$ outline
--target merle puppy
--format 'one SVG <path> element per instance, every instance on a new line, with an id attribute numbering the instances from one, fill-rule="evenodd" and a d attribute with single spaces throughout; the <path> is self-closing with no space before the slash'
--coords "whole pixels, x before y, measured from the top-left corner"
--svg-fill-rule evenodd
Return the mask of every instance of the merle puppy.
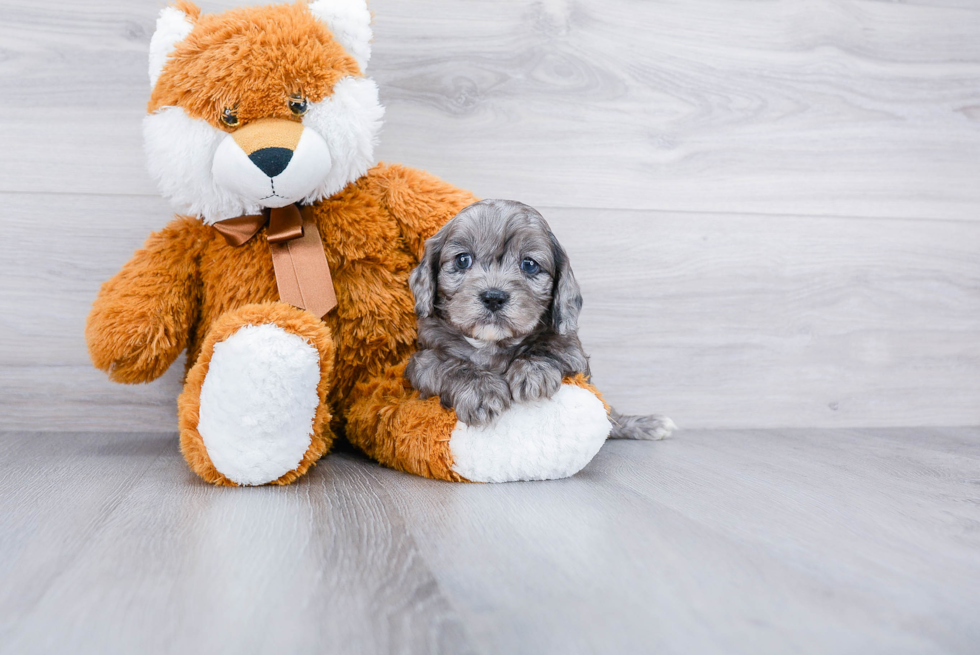
<path id="1" fill-rule="evenodd" d="M 550 398 L 560 387 L 564 377 L 581 373 L 589 375 L 589 363 L 576 332 L 582 297 L 565 252 L 540 213 L 525 204 L 506 200 L 483 200 L 464 209 L 426 242 L 424 258 L 409 279 L 416 303 L 419 348 L 407 366 L 405 376 L 423 397 L 438 396 L 445 407 L 454 408 L 459 419 L 472 426 L 492 423 L 511 403 Z M 623 416 L 613 410 L 611 438 L 659 439 L 668 435 L 675 425 L 663 416 Z"/>

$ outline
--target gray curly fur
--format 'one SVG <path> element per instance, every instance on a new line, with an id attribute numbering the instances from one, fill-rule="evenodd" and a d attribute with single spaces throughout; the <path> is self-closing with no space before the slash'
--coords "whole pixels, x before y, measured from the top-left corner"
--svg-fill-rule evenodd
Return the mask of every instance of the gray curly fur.
<path id="1" fill-rule="evenodd" d="M 566 253 L 539 212 L 524 204 L 505 200 L 483 200 L 464 209 L 426 242 L 424 257 L 409 279 L 418 315 L 418 349 L 406 368 L 405 376 L 423 397 L 438 396 L 445 407 L 453 407 L 461 421 L 472 426 L 492 423 L 513 403 L 549 398 L 560 388 L 562 378 L 580 373 L 590 375 L 589 362 L 577 334 L 577 323 L 583 300 Z M 662 439 L 674 429 L 673 423 L 664 416 L 624 416 L 613 410 L 610 416 L 613 427 L 609 438 Z M 479 298 L 482 293 L 492 290 L 506 293 L 507 300 L 493 311 Z M 541 268 L 532 275 L 522 271 L 522 261 L 531 257 Z M 472 256 L 472 266 L 461 270 L 455 260 L 461 253 Z"/>
<path id="2" fill-rule="evenodd" d="M 609 439 L 660 440 L 668 436 L 677 428 L 670 418 L 660 415 L 624 415 L 612 408 L 610 417 L 613 427 Z"/>

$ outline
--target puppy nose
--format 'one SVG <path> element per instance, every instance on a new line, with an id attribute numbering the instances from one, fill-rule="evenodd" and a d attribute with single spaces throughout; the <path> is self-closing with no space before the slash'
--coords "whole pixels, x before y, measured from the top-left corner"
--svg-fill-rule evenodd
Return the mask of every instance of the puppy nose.
<path id="1" fill-rule="evenodd" d="M 294 152 L 288 148 L 276 147 L 267 147 L 254 151 L 249 155 L 249 159 L 270 178 L 274 178 L 285 170 L 289 163 Z"/>
<path id="2" fill-rule="evenodd" d="M 489 289 L 479 294 L 479 297 L 482 303 L 492 312 L 496 312 L 509 300 L 510 294 L 500 289 Z"/>

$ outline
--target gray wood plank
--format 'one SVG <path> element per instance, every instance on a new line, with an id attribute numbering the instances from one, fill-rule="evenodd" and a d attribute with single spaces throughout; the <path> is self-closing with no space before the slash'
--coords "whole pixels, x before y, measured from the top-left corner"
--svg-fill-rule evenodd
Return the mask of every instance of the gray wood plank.
<path id="1" fill-rule="evenodd" d="M 980 8 L 974 3 L 836 1 L 798 2 L 641 2 L 630 0 L 524 2 L 520 0 L 467 2 L 374 0 L 376 35 L 372 68 L 389 111 L 380 154 L 385 158 L 427 168 L 486 197 L 515 197 L 535 205 L 783 214 L 977 219 L 980 191 Z M 61 0 L 36 3 L 9 0 L 0 5 L 0 42 L 6 44 L 0 83 L 0 191 L 155 194 L 143 166 L 139 129 L 147 98 L 146 49 L 159 1 L 103 0 L 83 6 Z M 212 12 L 241 2 L 233 0 L 202 3 Z"/>
<path id="2" fill-rule="evenodd" d="M 290 488 L 222 489 L 207 486 L 190 475 L 177 452 L 175 435 L 5 434 L 0 442 L 10 449 L 0 471 L 0 528 L 4 584 L 0 585 L 0 653 L 150 653 L 261 652 L 318 653 L 474 653 L 461 624 L 421 559 L 384 489 L 373 484 L 361 466 L 341 458 L 325 466 L 330 475 L 312 475 Z"/>
<path id="3" fill-rule="evenodd" d="M 980 235 L 969 223 L 828 219 L 571 210 L 549 213 L 562 240 L 567 243 L 586 301 L 580 334 L 592 358 L 594 378 L 612 402 L 631 412 L 661 411 L 692 427 L 775 427 L 973 425 L 980 423 L 980 348 L 974 335 L 980 333 Z"/>
<path id="4" fill-rule="evenodd" d="M 300 483 L 287 488 L 215 489 L 194 480 L 177 453 L 174 435 L 71 433 L 1 433 L 0 447 L 0 652 L 282 652 L 687 653 L 974 653 L 980 634 L 975 608 L 980 600 L 980 428 L 875 430 L 693 430 L 663 442 L 610 442 L 580 475 L 565 481 L 495 485 L 449 485 L 385 470 L 353 454 L 330 454 Z"/>
<path id="5" fill-rule="evenodd" d="M 104 374 L 88 364 L 69 366 L 0 366 L 0 392 L 4 396 L 0 403 L 0 426 L 29 430 L 56 431 L 62 430 L 172 432 L 177 430 L 177 397 L 181 391 L 185 360 L 183 355 L 160 379 L 148 384 L 123 386 L 110 382 Z"/>
<path id="6" fill-rule="evenodd" d="M 404 489 L 395 498 L 427 560 L 440 563 L 435 575 L 455 603 L 474 639 L 490 652 L 809 653 L 974 653 L 980 634 L 975 608 L 980 600 L 980 538 L 977 533 L 980 431 L 953 431 L 960 438 L 932 443 L 936 430 L 870 431 L 693 431 L 658 444 L 610 442 L 579 477 L 544 485 L 529 483 L 482 487 L 457 487 L 404 478 Z M 379 469 L 376 476 L 384 481 L 396 475 Z"/>
<path id="7" fill-rule="evenodd" d="M 980 425 L 980 258 L 980 224 L 969 222 L 733 215 L 541 208 L 569 253 L 585 297 L 581 333 L 599 386 L 622 410 L 665 412 L 685 427 Z M 52 196 L 42 207 L 24 194 L 0 194 L 8 237 L 16 244 L 0 262 L 0 426 L 10 429 L 176 430 L 173 408 L 180 384 L 181 362 L 162 381 L 143 387 L 116 386 L 90 367 L 83 336 L 85 316 L 101 282 L 111 277 L 151 231 L 169 218 L 159 198 L 71 195 Z"/>
<path id="8" fill-rule="evenodd" d="M 174 437 L 170 435 L 166 438 L 120 433 L 96 437 L 74 433 L 60 435 L 31 433 L 5 434 L 0 439 L 0 540 L 0 623 L 0 644 L 5 643 L 11 632 L 37 604 L 45 592 L 73 562 L 132 490 L 133 486 L 164 453 L 173 453 Z"/>

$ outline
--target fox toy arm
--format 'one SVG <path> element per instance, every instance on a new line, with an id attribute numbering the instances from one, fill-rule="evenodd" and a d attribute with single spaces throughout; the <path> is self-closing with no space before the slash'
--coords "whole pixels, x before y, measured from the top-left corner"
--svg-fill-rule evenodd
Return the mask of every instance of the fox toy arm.
<path id="1" fill-rule="evenodd" d="M 402 233 L 417 259 L 421 260 L 425 242 L 460 211 L 478 200 L 472 193 L 455 187 L 435 176 L 423 171 L 395 164 L 387 166 L 385 172 L 386 191 L 385 196 L 389 209 L 401 227 Z"/>
<path id="2" fill-rule="evenodd" d="M 152 235 L 120 272 L 102 286 L 87 321 L 86 338 L 91 359 L 96 367 L 107 372 L 111 380 L 126 383 L 145 383 L 157 378 L 164 373 L 185 347 L 197 312 L 198 259 L 202 241 L 199 235 L 198 223 L 190 219 L 178 219 L 159 232 Z"/>

